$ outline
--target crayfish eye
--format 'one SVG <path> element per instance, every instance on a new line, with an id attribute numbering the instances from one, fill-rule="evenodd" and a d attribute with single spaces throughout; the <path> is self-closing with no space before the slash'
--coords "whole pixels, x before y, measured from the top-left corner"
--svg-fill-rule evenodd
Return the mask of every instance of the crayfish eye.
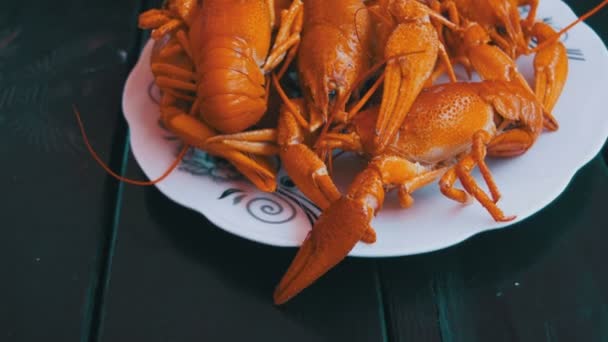
<path id="1" fill-rule="evenodd" d="M 332 103 L 335 101 L 337 95 L 337 91 L 335 89 L 331 89 L 328 94 L 329 102 Z"/>
<path id="2" fill-rule="evenodd" d="M 503 36 L 507 35 L 507 31 L 505 27 L 503 26 L 497 26 L 496 30 L 499 35 Z"/>
<path id="3" fill-rule="evenodd" d="M 302 87 L 300 85 L 300 81 L 297 73 L 293 72 L 287 72 L 285 75 L 283 82 L 284 82 L 284 89 L 287 94 L 291 97 L 297 98 L 299 97 L 303 97 L 304 95 Z M 304 90 L 309 93 L 306 94 L 310 94 L 310 87 Z"/>

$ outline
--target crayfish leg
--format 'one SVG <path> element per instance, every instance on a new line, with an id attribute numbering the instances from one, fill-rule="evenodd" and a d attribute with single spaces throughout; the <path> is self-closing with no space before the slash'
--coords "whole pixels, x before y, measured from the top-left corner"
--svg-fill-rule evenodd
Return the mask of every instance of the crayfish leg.
<path id="1" fill-rule="evenodd" d="M 288 51 L 296 46 L 300 40 L 300 34 L 302 26 L 302 2 L 299 0 L 294 0 L 288 10 L 284 10 L 281 20 L 280 26 L 273 45 L 263 68 L 263 72 L 267 73 L 274 69 L 283 59 Z"/>
<path id="2" fill-rule="evenodd" d="M 327 208 L 333 202 L 342 196 L 330 177 L 325 163 L 312 150 L 307 144 L 307 140 L 310 140 L 304 128 L 299 122 L 296 115 L 293 110 L 297 112 L 304 111 L 304 106 L 303 101 L 299 100 L 290 100 L 291 106 L 285 105 L 281 108 L 278 127 L 278 136 L 277 140 L 280 147 L 280 157 L 287 173 L 302 192 L 318 206 L 322 209 Z"/>
<path id="3" fill-rule="evenodd" d="M 477 131 L 473 137 L 472 151 L 461 158 L 456 165 L 451 168 L 441 179 L 440 186 L 442 193 L 447 197 L 462 203 L 468 202 L 468 194 L 472 195 L 490 214 L 495 221 L 500 222 L 512 221 L 516 216 L 506 216 L 496 204 L 500 198 L 500 193 L 490 171 L 485 162 L 486 150 L 486 146 L 491 140 L 490 134 L 485 131 Z M 489 198 L 487 194 L 479 187 L 471 172 L 476 166 L 479 167 L 481 173 L 490 191 L 492 198 Z M 466 191 L 453 188 L 456 178 L 460 181 Z"/>

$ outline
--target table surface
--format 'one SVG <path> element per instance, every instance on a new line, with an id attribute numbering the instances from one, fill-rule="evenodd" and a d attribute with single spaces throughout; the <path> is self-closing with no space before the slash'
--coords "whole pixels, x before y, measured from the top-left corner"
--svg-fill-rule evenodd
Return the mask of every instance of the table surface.
<path id="1" fill-rule="evenodd" d="M 0 341 L 325 341 L 608 341 L 608 296 L 606 200 L 608 173 L 606 150 L 580 170 L 562 195 L 540 213 L 510 228 L 481 234 L 450 248 L 428 254 L 396 258 L 346 260 L 285 307 L 272 306 L 271 291 L 293 257 L 295 249 L 264 246 L 231 235 L 211 225 L 203 216 L 173 203 L 153 187 L 145 188 L 120 184 L 99 168 L 84 148 L 71 108 L 74 103 L 84 113 L 90 138 L 103 160 L 130 177 L 145 177 L 129 150 L 127 128 L 121 112 L 121 94 L 125 80 L 148 36 L 136 28 L 137 17 L 144 9 L 158 6 L 160 1 L 107 0 L 102 2 L 21 0 L 0 2 L 0 150 L 3 156 L 0 220 Z M 606 10 L 587 21 L 606 42 L 608 15 Z M 578 15 L 590 7 L 589 2 L 568 1 Z"/>

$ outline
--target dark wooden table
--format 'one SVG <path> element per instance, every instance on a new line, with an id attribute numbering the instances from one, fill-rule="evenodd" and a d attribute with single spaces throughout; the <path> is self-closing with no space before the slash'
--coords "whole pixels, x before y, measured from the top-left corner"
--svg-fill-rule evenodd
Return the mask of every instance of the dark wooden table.
<path id="1" fill-rule="evenodd" d="M 0 196 L 0 341 L 293 341 L 608 341 L 608 226 L 606 222 L 608 183 L 607 160 L 598 155 L 578 173 L 564 193 L 547 208 L 512 228 L 482 234 L 450 248 L 425 255 L 385 259 L 349 259 L 285 307 L 277 308 L 271 304 L 272 289 L 291 259 L 295 249 L 274 248 L 250 242 L 213 227 L 203 216 L 177 205 L 153 188 L 126 186 L 107 176 L 93 161 L 83 146 L 70 106 L 75 103 L 85 115 L 92 142 L 112 168 L 139 179 L 144 176 L 129 150 L 127 131 L 120 107 L 123 84 L 147 36 L 136 28 L 137 14 L 160 1 L 3 1 L 0 5 L 0 138 L 2 190 Z M 608 11 L 603 11 L 588 22 L 607 41 Z M 579 15 L 592 4 L 570 0 L 571 5 Z"/>

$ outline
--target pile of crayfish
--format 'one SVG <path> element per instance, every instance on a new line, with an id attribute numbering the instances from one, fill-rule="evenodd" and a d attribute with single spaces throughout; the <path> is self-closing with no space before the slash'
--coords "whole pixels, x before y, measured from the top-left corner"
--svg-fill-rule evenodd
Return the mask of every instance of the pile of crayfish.
<path id="1" fill-rule="evenodd" d="M 358 242 L 373 244 L 377 236 L 370 222 L 381 209 L 386 192 L 396 190 L 402 208 L 413 206 L 415 190 L 437 181 L 442 194 L 462 204 L 474 197 L 497 222 L 513 220 L 496 205 L 502 195 L 485 161 L 486 157 L 509 158 L 522 155 L 533 146 L 543 131 L 557 131 L 560 125 L 552 113 L 567 80 L 568 56 L 559 36 L 606 5 L 607 0 L 559 32 L 536 18 L 539 0 L 167 0 L 161 8 L 146 11 L 139 16 L 139 28 L 150 30 L 154 46 L 150 62 L 156 85 L 161 91 L 160 116 L 165 127 L 179 136 L 187 148 L 194 147 L 229 161 L 260 190 L 271 192 L 276 189 L 276 156 L 299 189 L 323 211 L 274 292 L 274 303 L 283 304 L 343 260 Z M 337 151 L 357 153 L 369 162 L 343 194 L 332 181 L 332 159 Z M 514 62 L 523 55 L 534 55 L 534 80 L 530 86 Z M 297 74 L 297 96 L 284 90 L 282 82 L 287 74 Z M 489 191 L 482 190 L 471 173 L 477 167 Z M 469 76 L 459 80 L 453 69 L 458 64 Z M 479 76 L 479 82 L 471 82 L 472 72 Z M 526 15 L 519 15 L 522 8 L 528 8 Z"/>

